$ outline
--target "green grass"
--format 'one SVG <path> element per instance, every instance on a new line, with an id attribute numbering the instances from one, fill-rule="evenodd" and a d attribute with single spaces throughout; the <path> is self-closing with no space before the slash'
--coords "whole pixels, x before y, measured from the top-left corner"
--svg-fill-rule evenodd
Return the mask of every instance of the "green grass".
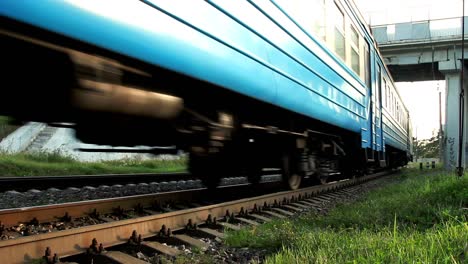
<path id="1" fill-rule="evenodd" d="M 105 174 L 134 173 L 146 173 L 169 172 L 181 172 L 186 170 L 186 159 L 182 158 L 173 160 L 125 160 L 98 162 L 80 162 L 68 157 L 53 153 L 23 154 L 0 154 L 0 176 L 35 176 L 39 175 L 44 176 L 69 175 L 82 175 Z"/>
<path id="2" fill-rule="evenodd" d="M 468 210 L 462 209 L 468 207 L 468 177 L 457 178 L 453 174 L 439 173 L 421 173 L 416 170 L 409 170 L 399 176 L 399 182 L 366 194 L 358 203 L 339 205 L 325 216 L 312 214 L 305 215 L 292 220 L 274 221 L 256 228 L 242 230 L 238 232 L 229 232 L 226 241 L 228 245 L 239 247 L 256 247 L 270 249 L 273 254 L 267 257 L 266 263 L 468 263 Z"/>

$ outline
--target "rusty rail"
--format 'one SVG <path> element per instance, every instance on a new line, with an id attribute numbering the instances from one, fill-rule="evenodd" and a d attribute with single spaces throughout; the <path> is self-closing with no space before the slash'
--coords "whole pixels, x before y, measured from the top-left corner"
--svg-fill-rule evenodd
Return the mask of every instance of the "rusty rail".
<path id="1" fill-rule="evenodd" d="M 142 206 L 149 206 L 156 201 L 160 203 L 176 200 L 196 200 L 206 195 L 206 189 L 192 189 L 187 190 L 153 194 L 148 194 L 113 198 L 75 202 L 53 205 L 37 206 L 24 208 L 6 209 L 0 210 L 0 220 L 5 227 L 13 226 L 19 223 L 25 223 L 29 222 L 35 218 L 39 222 L 44 222 L 57 221 L 57 218 L 64 216 L 67 212 L 70 217 L 80 217 L 95 210 L 101 214 L 111 213 L 113 209 L 119 206 L 126 209 L 133 208 L 139 204 Z"/>
<path id="2" fill-rule="evenodd" d="M 281 192 L 205 206 L 148 216 L 89 226 L 20 238 L 10 240 L 0 241 L 0 256 L 12 263 L 22 263 L 42 256 L 46 247 L 50 247 L 62 257 L 79 254 L 85 251 L 94 237 L 106 247 L 124 243 L 135 229 L 143 237 L 155 236 L 163 225 L 174 230 L 184 228 L 190 219 L 191 223 L 199 224 L 205 221 L 209 216 L 220 218 L 224 216 L 227 210 L 231 212 L 238 212 L 242 210 L 249 211 L 255 207 L 261 207 L 264 203 L 271 205 L 286 200 L 296 199 L 300 196 L 309 196 L 344 188 L 364 182 L 387 174 L 389 173 L 379 173 L 356 179 L 338 182 L 326 185 L 310 187 L 298 190 Z M 84 211 L 100 206 L 95 201 L 75 203 L 68 208 L 64 205 L 52 210 L 71 211 L 70 207 L 79 208 L 80 204 L 85 207 Z M 124 198 L 117 198 L 110 201 L 96 201 L 100 203 L 111 203 L 124 202 Z M 22 215 L 18 210 L 15 216 L 11 215 L 11 219 Z M 201 190 L 196 190 L 193 195 L 198 195 L 202 194 Z M 31 209 L 25 208 L 23 213 L 28 214 Z M 134 201 L 125 201 L 134 204 L 139 203 Z M 8 214 L 0 215 L 0 220 Z M 137 197 L 141 199 L 145 197 Z"/>

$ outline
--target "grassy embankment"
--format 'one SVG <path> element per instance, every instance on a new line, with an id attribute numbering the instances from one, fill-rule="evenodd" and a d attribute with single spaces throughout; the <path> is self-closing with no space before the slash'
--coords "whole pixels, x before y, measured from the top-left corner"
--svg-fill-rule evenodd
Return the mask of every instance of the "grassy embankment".
<path id="1" fill-rule="evenodd" d="M 101 162 L 80 162 L 68 157 L 65 157 L 55 153 L 15 154 L 6 154 L 0 152 L 0 176 L 32 176 L 77 175 L 100 174 L 137 173 L 177 172 L 186 171 L 186 159 L 168 160 L 147 160 L 143 161 L 137 160 L 125 160 Z M 18 126 L 10 123 L 11 118 L 4 116 L 0 116 L 0 140 L 15 130 Z"/>
<path id="2" fill-rule="evenodd" d="M 181 172 L 186 170 L 186 158 L 171 160 L 125 160 L 97 162 L 80 162 L 73 159 L 56 154 L 41 153 L 35 154 L 4 154 L 0 153 L 0 176 L 34 176 L 39 175 L 43 176 L 66 175 L 82 175 L 101 174 L 146 173 L 169 172 Z"/>
<path id="3" fill-rule="evenodd" d="M 328 215 L 317 215 L 312 213 L 293 219 L 274 221 L 258 227 L 229 233 L 225 242 L 231 246 L 265 248 L 271 250 L 272 254 L 267 257 L 266 263 L 468 263 L 468 175 L 458 178 L 452 174 L 441 172 L 436 175 L 411 169 L 398 176 L 400 181 L 366 194 L 358 202 L 340 205 L 330 211 Z"/>

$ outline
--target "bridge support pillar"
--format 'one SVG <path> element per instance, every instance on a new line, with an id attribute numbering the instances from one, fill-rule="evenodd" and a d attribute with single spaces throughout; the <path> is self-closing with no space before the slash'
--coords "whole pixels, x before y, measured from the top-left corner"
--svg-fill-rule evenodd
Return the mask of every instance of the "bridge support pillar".
<path id="1" fill-rule="evenodd" d="M 444 141 L 444 159 L 445 163 L 444 165 L 447 170 L 454 171 L 458 166 L 459 138 L 459 116 L 460 98 L 459 100 L 460 92 L 460 60 L 455 63 L 451 61 L 446 64 L 439 64 L 439 70 L 445 75 L 446 87 L 446 101 Z M 466 155 L 467 150 L 467 125 L 468 121 L 467 108 L 468 104 L 467 95 L 467 84 L 468 80 L 467 75 L 467 70 L 465 67 L 465 86 L 464 84 L 465 95 L 464 134 L 462 152 L 462 167 L 466 168 L 468 155 Z M 452 65 L 452 67 L 447 67 L 448 65 Z"/>

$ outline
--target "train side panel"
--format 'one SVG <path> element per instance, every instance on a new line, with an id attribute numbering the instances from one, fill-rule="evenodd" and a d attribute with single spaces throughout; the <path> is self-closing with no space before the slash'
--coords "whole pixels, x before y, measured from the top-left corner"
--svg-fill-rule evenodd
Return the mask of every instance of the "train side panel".
<path id="1" fill-rule="evenodd" d="M 109 8 L 105 1 L 82 2 L 78 1 L 36 1 L 30 2 L 10 1 L 2 4 L 0 10 L 1 14 L 74 38 L 156 65 L 172 70 L 194 76 L 204 80 L 210 80 L 215 83 L 227 87 L 238 87 L 241 92 L 262 97 L 265 101 L 273 103 L 276 95 L 275 86 L 271 87 L 272 75 L 270 69 L 261 67 L 252 54 L 261 53 L 261 48 L 240 56 L 238 51 L 220 42 L 166 14 L 139 1 L 120 1 L 113 3 L 113 8 Z M 245 72 L 255 72 L 256 78 L 246 79 Z M 242 67 L 226 67 L 230 65 L 242 65 Z M 47 10 L 50 12 L 38 12 L 38 10 Z M 127 11 L 132 10 L 133 14 Z"/>
<path id="2" fill-rule="evenodd" d="M 336 72 L 346 73 L 341 65 L 336 62 L 328 66 L 322 61 L 330 58 L 319 57 L 310 51 L 321 49 L 309 37 L 299 31 L 291 22 L 288 26 L 294 34 L 300 34 L 303 42 L 299 42 L 293 34 L 278 27 L 278 25 L 252 5 L 245 2 L 242 9 L 226 2 L 223 8 L 206 2 L 191 1 L 182 3 L 163 1 L 147 1 L 147 4 L 141 2 L 125 1 L 118 2 L 111 8 L 99 1 L 88 2 L 72 1 L 64 2 L 56 1 L 12 2 L 3 3 L 0 13 L 75 38 L 172 70 L 224 87 L 243 94 L 358 133 L 361 129 L 361 122 L 365 117 L 365 90 L 359 82 L 348 76 L 343 77 Z M 287 25 L 287 18 L 277 12 L 276 18 Z M 46 14 L 36 10 L 50 10 Z M 132 10 L 137 16 L 132 15 L 128 10 Z"/>
<path id="3" fill-rule="evenodd" d="M 408 149 L 408 144 L 407 140 L 408 136 L 407 131 L 405 130 L 398 124 L 392 119 L 388 113 L 385 113 L 383 122 L 384 124 L 384 130 L 386 141 L 387 144 L 395 148 L 399 149 L 403 151 L 407 151 Z"/>
<path id="4" fill-rule="evenodd" d="M 382 61 L 379 57 L 378 63 L 382 69 L 381 102 L 381 107 L 382 123 L 384 147 L 389 146 L 388 150 L 390 150 L 394 160 L 398 160 L 398 164 L 404 164 L 411 159 L 412 151 L 411 146 L 412 142 L 411 137 L 410 121 L 408 112 L 402 101 L 396 88 L 393 83 L 392 79 Z"/>

